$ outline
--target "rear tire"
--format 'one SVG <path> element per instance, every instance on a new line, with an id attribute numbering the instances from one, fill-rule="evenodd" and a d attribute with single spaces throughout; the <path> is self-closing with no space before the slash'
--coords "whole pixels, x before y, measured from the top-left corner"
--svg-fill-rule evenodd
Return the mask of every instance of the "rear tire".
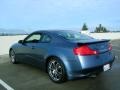
<path id="1" fill-rule="evenodd" d="M 10 55 L 10 59 L 11 63 L 16 64 L 17 64 L 16 57 L 16 56 L 15 52 L 11 49 L 9 55 Z"/>
<path id="2" fill-rule="evenodd" d="M 49 77 L 53 82 L 58 83 L 62 83 L 66 81 L 67 81 L 67 77 L 64 65 L 63 64 L 60 60 L 61 59 L 59 59 L 55 57 L 54 58 L 50 58 L 50 59 L 47 64 L 47 70 Z"/>

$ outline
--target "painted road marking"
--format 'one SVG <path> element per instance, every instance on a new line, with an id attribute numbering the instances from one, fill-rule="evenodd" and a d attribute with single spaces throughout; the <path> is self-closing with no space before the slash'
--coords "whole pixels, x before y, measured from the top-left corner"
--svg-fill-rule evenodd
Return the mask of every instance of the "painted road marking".
<path id="1" fill-rule="evenodd" d="M 2 80 L 0 78 L 0 84 L 6 88 L 8 90 L 15 90 L 7 84 Z"/>
<path id="2" fill-rule="evenodd" d="M 114 49 L 112 50 L 119 52 L 120 52 L 120 50 Z"/>
<path id="3" fill-rule="evenodd" d="M 111 45 L 114 47 L 120 47 L 117 45 Z"/>

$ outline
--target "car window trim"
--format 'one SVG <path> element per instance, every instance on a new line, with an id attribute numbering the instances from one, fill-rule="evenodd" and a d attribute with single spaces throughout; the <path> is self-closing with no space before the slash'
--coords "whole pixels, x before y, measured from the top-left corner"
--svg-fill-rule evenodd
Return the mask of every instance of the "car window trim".
<path id="1" fill-rule="evenodd" d="M 23 42 L 28 43 L 36 43 L 34 42 L 27 42 L 26 40 L 33 35 L 39 34 L 40 36 L 41 34 L 41 39 L 37 42 L 40 43 L 50 43 L 52 40 L 51 36 L 47 34 L 41 33 L 33 33 L 29 35 L 23 40 Z M 45 42 L 41 41 L 43 37 L 43 35 L 47 35 L 50 39 L 50 41 L 43 41 Z"/>
<path id="2" fill-rule="evenodd" d="M 29 41 L 28 42 L 26 40 L 31 37 L 32 35 L 41 35 L 41 33 L 33 33 L 27 36 L 23 41 L 24 43 L 35 43 L 35 42 L 29 42 Z M 40 42 L 40 40 L 38 42 Z M 37 42 L 36 43 L 37 43 Z"/>

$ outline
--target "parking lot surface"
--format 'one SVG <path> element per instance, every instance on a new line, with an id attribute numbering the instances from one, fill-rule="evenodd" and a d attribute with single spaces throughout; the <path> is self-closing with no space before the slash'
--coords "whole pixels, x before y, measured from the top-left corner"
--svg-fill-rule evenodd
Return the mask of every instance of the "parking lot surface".
<path id="1" fill-rule="evenodd" d="M 105 72 L 95 78 L 83 78 L 76 80 L 68 81 L 64 83 L 60 84 L 56 84 L 51 81 L 46 73 L 38 68 L 29 65 L 23 64 L 17 64 L 15 65 L 11 64 L 9 59 L 8 55 L 1 55 L 0 58 L 0 90 L 8 90 L 5 88 L 9 88 L 15 90 L 120 90 L 120 40 L 115 40 L 113 41 L 112 42 L 113 48 L 113 52 L 116 56 L 116 58 L 112 68 L 113 69 L 106 72 Z M 6 83 L 6 87 L 5 85 Z"/>

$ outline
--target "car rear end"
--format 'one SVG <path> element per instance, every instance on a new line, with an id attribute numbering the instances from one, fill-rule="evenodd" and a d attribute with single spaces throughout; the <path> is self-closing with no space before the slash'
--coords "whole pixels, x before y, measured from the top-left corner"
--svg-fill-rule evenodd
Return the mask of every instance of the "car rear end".
<path id="1" fill-rule="evenodd" d="M 111 51 L 112 50 L 112 46 L 109 41 L 110 40 L 96 40 L 98 41 L 94 41 L 81 43 L 78 42 L 77 44 L 79 45 L 77 47 L 73 49 L 75 55 L 77 55 L 81 65 L 81 69 L 80 73 L 84 74 L 85 75 L 95 74 L 101 72 L 106 71 L 110 69 L 111 69 L 112 63 L 114 60 L 114 56 Z"/>
<path id="2" fill-rule="evenodd" d="M 68 70 L 68 77 L 69 79 L 73 79 L 77 77 L 85 76 L 95 74 L 106 71 L 111 69 L 113 61 L 114 61 L 114 56 L 112 52 L 112 46 L 109 40 L 100 40 L 92 38 L 88 36 L 82 34 L 78 32 L 72 32 L 74 31 L 68 32 L 68 31 L 66 32 L 60 32 L 59 35 L 60 35 L 66 40 L 72 44 L 74 44 L 74 47 L 72 47 L 72 52 L 68 52 L 69 55 L 73 55 L 74 57 L 75 58 L 71 58 L 67 57 L 68 63 L 70 63 L 66 65 Z M 73 60 L 74 62 L 71 61 Z"/>

